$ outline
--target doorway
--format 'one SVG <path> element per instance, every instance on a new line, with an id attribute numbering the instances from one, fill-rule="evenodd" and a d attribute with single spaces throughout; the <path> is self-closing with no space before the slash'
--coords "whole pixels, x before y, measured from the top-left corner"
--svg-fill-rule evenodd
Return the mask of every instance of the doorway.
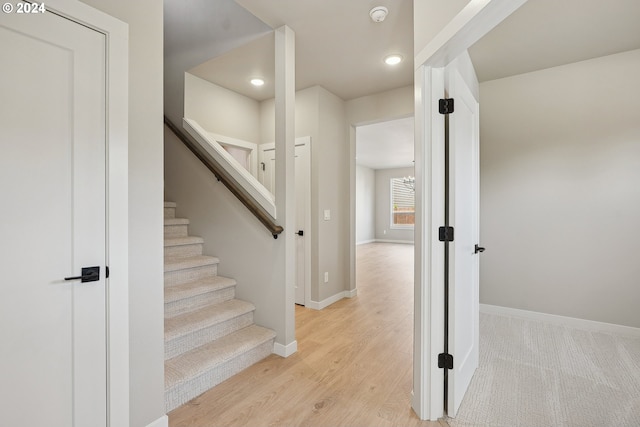
<path id="1" fill-rule="evenodd" d="M 0 251 L 7 267 L 0 297 L 2 324 L 11 326 L 2 330 L 3 341 L 1 378 L 5 384 L 13 384 L 9 394 L 0 396 L 9 410 L 3 415 L 9 424 L 84 425 L 105 425 L 107 418 L 117 421 L 128 418 L 128 403 L 116 396 L 128 394 L 128 316 L 110 316 L 114 310 L 127 312 L 127 182 L 121 166 L 126 164 L 127 140 L 127 118 L 113 111 L 126 111 L 127 45 L 126 28 L 113 18 L 80 4 L 59 4 L 53 0 L 42 12 L 25 17 L 4 12 L 0 17 L 0 49 L 7 63 L 3 69 L 1 118 L 3 133 L 0 158 L 3 192 L 8 209 L 4 213 Z M 114 278 L 108 278 L 107 261 L 117 272 Z M 40 402 L 39 411 L 32 411 L 33 400 Z"/>

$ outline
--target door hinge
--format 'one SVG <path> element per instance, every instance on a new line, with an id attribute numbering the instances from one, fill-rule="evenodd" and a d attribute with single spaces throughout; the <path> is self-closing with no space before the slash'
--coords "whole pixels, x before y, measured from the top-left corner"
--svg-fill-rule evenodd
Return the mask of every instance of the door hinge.
<path id="1" fill-rule="evenodd" d="M 261 162 L 261 165 L 262 171 L 265 171 L 265 163 L 263 162 Z"/>
<path id="2" fill-rule="evenodd" d="M 446 353 L 442 353 L 438 355 L 438 368 L 451 369 L 449 370 L 453 369 L 453 356 L 450 354 Z"/>
<path id="3" fill-rule="evenodd" d="M 447 98 L 443 99 L 439 99 L 439 113 L 442 114 L 449 114 L 454 112 L 454 99 L 452 98 Z"/>
<path id="4" fill-rule="evenodd" d="M 109 278 L 110 273 L 109 266 L 106 266 L 105 269 L 105 278 Z"/>
<path id="5" fill-rule="evenodd" d="M 454 241 L 454 228 L 450 226 L 441 226 L 443 227 L 439 227 L 439 241 L 444 242 L 450 242 Z"/>

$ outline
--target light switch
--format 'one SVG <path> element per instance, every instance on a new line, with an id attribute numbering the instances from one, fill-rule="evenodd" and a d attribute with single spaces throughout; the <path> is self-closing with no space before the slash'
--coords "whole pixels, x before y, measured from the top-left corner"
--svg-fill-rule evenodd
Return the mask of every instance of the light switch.
<path id="1" fill-rule="evenodd" d="M 324 220 L 330 220 L 331 218 L 331 214 L 329 209 L 325 209 L 327 210 L 324 210 Z"/>

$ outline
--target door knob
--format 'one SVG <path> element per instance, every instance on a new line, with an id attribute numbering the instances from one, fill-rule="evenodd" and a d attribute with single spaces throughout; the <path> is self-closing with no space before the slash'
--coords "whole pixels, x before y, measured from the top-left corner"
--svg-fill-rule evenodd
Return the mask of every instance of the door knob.
<path id="1" fill-rule="evenodd" d="M 300 236 L 304 236 L 304 232 L 303 230 L 299 230 L 296 234 Z"/>
<path id="2" fill-rule="evenodd" d="M 477 244 L 475 244 L 475 249 L 474 254 L 481 253 L 485 251 L 485 248 L 483 247 L 481 247 Z"/>
<path id="3" fill-rule="evenodd" d="M 100 269 L 99 265 L 94 267 L 83 267 L 81 270 L 81 276 L 67 277 L 64 278 L 65 281 L 81 280 L 82 283 L 88 282 L 99 281 L 99 273 Z"/>

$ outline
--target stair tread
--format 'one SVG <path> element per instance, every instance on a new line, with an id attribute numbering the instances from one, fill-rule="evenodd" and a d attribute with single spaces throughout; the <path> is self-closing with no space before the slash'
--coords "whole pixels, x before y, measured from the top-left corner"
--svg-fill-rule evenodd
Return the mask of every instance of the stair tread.
<path id="1" fill-rule="evenodd" d="M 212 342 L 165 361 L 165 389 L 168 389 L 182 382 L 187 381 L 192 378 L 240 355 L 276 337 L 275 331 L 255 325 L 251 325 Z"/>
<path id="2" fill-rule="evenodd" d="M 181 225 L 188 225 L 189 223 L 189 219 L 183 218 L 165 218 L 164 221 L 164 226 Z"/>
<path id="3" fill-rule="evenodd" d="M 178 205 L 174 202 L 169 202 L 165 201 L 164 203 L 164 207 L 167 208 L 176 208 L 177 206 Z"/>
<path id="4" fill-rule="evenodd" d="M 180 246 L 184 245 L 199 244 L 204 242 L 203 238 L 195 236 L 186 236 L 182 237 L 164 238 L 164 247 Z"/>
<path id="5" fill-rule="evenodd" d="M 237 280 L 221 276 L 212 276 L 178 285 L 169 286 L 165 287 L 164 293 L 165 295 L 164 303 L 171 303 L 183 299 L 215 291 L 236 285 L 236 281 Z"/>
<path id="6" fill-rule="evenodd" d="M 190 268 L 199 267 L 216 264 L 218 264 L 220 260 L 216 257 L 200 255 L 199 256 L 185 257 L 171 257 L 165 258 L 164 265 L 164 273 L 169 272 L 181 270 Z"/>
<path id="7" fill-rule="evenodd" d="M 248 302 L 236 299 L 231 300 L 208 306 L 170 318 L 165 319 L 165 342 L 188 334 L 223 322 L 248 313 L 255 310 L 255 306 Z"/>

